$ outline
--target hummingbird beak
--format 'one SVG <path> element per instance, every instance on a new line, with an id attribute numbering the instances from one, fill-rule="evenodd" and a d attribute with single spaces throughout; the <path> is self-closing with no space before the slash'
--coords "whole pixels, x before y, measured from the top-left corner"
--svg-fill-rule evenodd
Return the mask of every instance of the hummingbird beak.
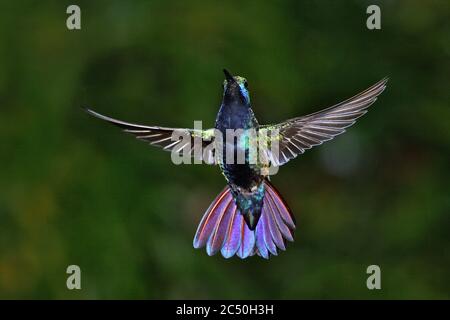
<path id="1" fill-rule="evenodd" d="M 236 82 L 232 75 L 225 69 L 223 69 L 224 75 L 225 73 L 225 77 L 227 81 L 228 82 Z"/>

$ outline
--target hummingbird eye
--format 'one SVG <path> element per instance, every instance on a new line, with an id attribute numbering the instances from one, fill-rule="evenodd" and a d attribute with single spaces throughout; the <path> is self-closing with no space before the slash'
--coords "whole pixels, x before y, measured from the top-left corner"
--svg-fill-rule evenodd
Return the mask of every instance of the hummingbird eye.
<path id="1" fill-rule="evenodd" d="M 248 82 L 246 80 L 244 83 L 244 86 L 247 90 L 248 86 Z"/>

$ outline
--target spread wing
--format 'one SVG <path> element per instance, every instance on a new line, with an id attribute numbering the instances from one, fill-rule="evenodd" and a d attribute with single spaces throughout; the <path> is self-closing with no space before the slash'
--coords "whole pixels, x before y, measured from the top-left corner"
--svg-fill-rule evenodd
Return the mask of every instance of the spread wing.
<path id="1" fill-rule="evenodd" d="M 200 159 L 209 164 L 215 164 L 214 153 L 214 149 L 211 145 L 214 140 L 214 129 L 204 130 L 199 130 L 180 128 L 171 128 L 155 126 L 149 126 L 130 123 L 115 119 L 98 113 L 92 110 L 85 108 L 86 112 L 95 117 L 108 122 L 120 128 L 125 132 L 133 134 L 138 139 L 146 141 L 155 146 L 161 147 L 166 151 L 179 153 L 180 155 L 193 157 Z M 199 153 L 194 149 L 195 145 L 199 147 Z M 204 149 L 204 155 L 202 153 Z"/>
<path id="2" fill-rule="evenodd" d="M 388 79 L 385 78 L 369 88 L 353 97 L 333 106 L 317 112 L 304 116 L 291 119 L 279 124 L 262 126 L 260 128 L 260 136 L 268 137 L 263 148 L 268 159 L 273 165 L 278 166 L 282 165 L 313 147 L 331 139 L 340 134 L 344 133 L 346 128 L 354 124 L 358 118 L 365 114 L 369 106 L 376 101 L 377 97 L 384 91 Z"/>

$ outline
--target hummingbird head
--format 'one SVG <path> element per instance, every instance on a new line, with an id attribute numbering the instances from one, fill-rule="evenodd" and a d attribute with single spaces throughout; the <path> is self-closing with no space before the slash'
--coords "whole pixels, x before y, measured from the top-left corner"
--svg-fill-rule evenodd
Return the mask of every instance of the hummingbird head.
<path id="1" fill-rule="evenodd" d="M 225 79 L 223 84 L 224 92 L 224 101 L 229 103 L 238 102 L 246 105 L 250 105 L 250 97 L 248 89 L 248 83 L 246 79 L 242 77 L 238 76 L 232 76 L 226 69 L 222 69 L 225 75 Z"/>

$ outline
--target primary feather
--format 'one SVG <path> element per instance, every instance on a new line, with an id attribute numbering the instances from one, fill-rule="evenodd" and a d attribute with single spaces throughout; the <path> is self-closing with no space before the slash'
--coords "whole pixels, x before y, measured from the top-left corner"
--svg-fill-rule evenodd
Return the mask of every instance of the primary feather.
<path id="1" fill-rule="evenodd" d="M 367 89 L 351 98 L 326 109 L 304 116 L 294 118 L 278 124 L 261 126 L 260 130 L 264 132 L 264 136 L 273 137 L 272 140 L 277 140 L 279 146 L 278 153 L 272 153 L 267 147 L 268 156 L 274 165 L 278 166 L 282 165 L 301 154 L 306 150 L 332 139 L 336 136 L 345 132 L 346 128 L 354 124 L 356 120 L 367 112 L 367 108 L 374 103 L 379 95 L 385 90 L 388 79 L 385 78 Z M 272 131 L 276 132 L 276 134 L 270 133 Z"/>

